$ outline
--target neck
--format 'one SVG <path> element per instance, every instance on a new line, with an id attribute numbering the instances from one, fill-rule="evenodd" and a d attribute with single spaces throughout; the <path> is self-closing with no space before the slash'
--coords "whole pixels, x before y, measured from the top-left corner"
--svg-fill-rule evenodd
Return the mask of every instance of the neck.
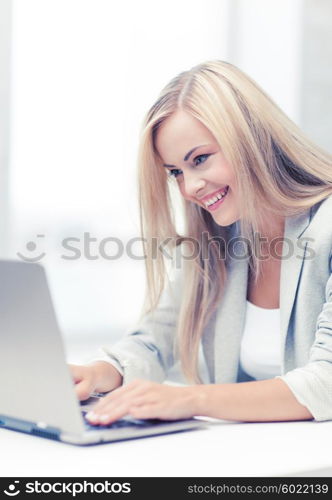
<path id="1" fill-rule="evenodd" d="M 280 217 L 278 218 L 273 220 L 273 222 L 265 222 L 262 226 L 260 230 L 260 235 L 265 238 L 269 241 L 273 240 L 275 238 L 283 238 L 284 234 L 285 224 L 285 217 Z"/>

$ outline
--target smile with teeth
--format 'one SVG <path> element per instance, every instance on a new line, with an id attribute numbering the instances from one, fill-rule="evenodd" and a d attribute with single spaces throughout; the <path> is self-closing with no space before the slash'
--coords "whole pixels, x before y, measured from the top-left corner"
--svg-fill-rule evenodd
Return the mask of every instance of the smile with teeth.
<path id="1" fill-rule="evenodd" d="M 219 201 L 226 196 L 229 188 L 229 186 L 228 186 L 222 191 L 221 191 L 216 195 L 210 199 L 204 202 L 206 208 L 210 207 Z"/>

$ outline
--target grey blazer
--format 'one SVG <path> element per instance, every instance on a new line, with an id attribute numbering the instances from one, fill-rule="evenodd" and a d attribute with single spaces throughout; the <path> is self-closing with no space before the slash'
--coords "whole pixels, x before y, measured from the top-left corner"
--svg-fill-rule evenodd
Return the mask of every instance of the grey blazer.
<path id="1" fill-rule="evenodd" d="M 280 307 L 281 323 L 280 346 L 282 357 L 281 374 L 276 377 L 284 380 L 300 403 L 308 408 L 316 421 L 332 420 L 332 195 L 300 215 L 286 218 L 284 238 L 288 241 L 283 246 L 280 287 Z M 155 312 L 145 316 L 139 324 L 128 330 L 122 339 L 110 347 L 104 347 L 105 359 L 121 368 L 125 383 L 135 378 L 145 378 L 159 382 L 164 381 L 170 368 L 174 364 L 173 345 L 175 326 L 183 283 L 181 270 L 177 270 L 165 290 Z M 248 259 L 239 260 L 231 259 L 227 271 L 229 277 L 222 300 L 215 314 L 205 329 L 202 338 L 202 346 L 210 383 L 232 383 L 252 380 L 241 371 L 239 364 L 241 337 L 244 330 L 247 291 Z M 231 227 L 231 237 L 238 235 L 238 224 L 234 223 Z"/>

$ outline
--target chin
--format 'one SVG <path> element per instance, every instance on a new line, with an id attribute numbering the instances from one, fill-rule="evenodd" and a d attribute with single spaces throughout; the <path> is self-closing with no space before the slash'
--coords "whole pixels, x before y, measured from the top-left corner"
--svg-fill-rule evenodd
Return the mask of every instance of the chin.
<path id="1" fill-rule="evenodd" d="M 236 216 L 233 217 L 228 215 L 226 217 L 225 214 L 211 214 L 215 222 L 220 226 L 226 227 L 238 221 L 240 218 Z"/>

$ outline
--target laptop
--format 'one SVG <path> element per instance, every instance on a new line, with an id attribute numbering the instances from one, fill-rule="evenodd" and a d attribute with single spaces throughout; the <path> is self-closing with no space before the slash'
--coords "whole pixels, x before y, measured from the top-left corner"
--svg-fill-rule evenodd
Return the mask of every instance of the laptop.
<path id="1" fill-rule="evenodd" d="M 74 384 L 65 356 L 65 352 L 52 301 L 45 270 L 41 264 L 9 260 L 0 260 L 0 367 L 1 372 L 0 393 L 0 427 L 77 445 L 88 445 L 184 431 L 205 427 L 207 422 L 194 418 L 168 421 L 155 419 L 139 420 L 127 416 L 107 426 L 91 426 L 84 416 L 104 394 L 94 394 L 86 401 L 80 403 L 76 395 Z"/>

